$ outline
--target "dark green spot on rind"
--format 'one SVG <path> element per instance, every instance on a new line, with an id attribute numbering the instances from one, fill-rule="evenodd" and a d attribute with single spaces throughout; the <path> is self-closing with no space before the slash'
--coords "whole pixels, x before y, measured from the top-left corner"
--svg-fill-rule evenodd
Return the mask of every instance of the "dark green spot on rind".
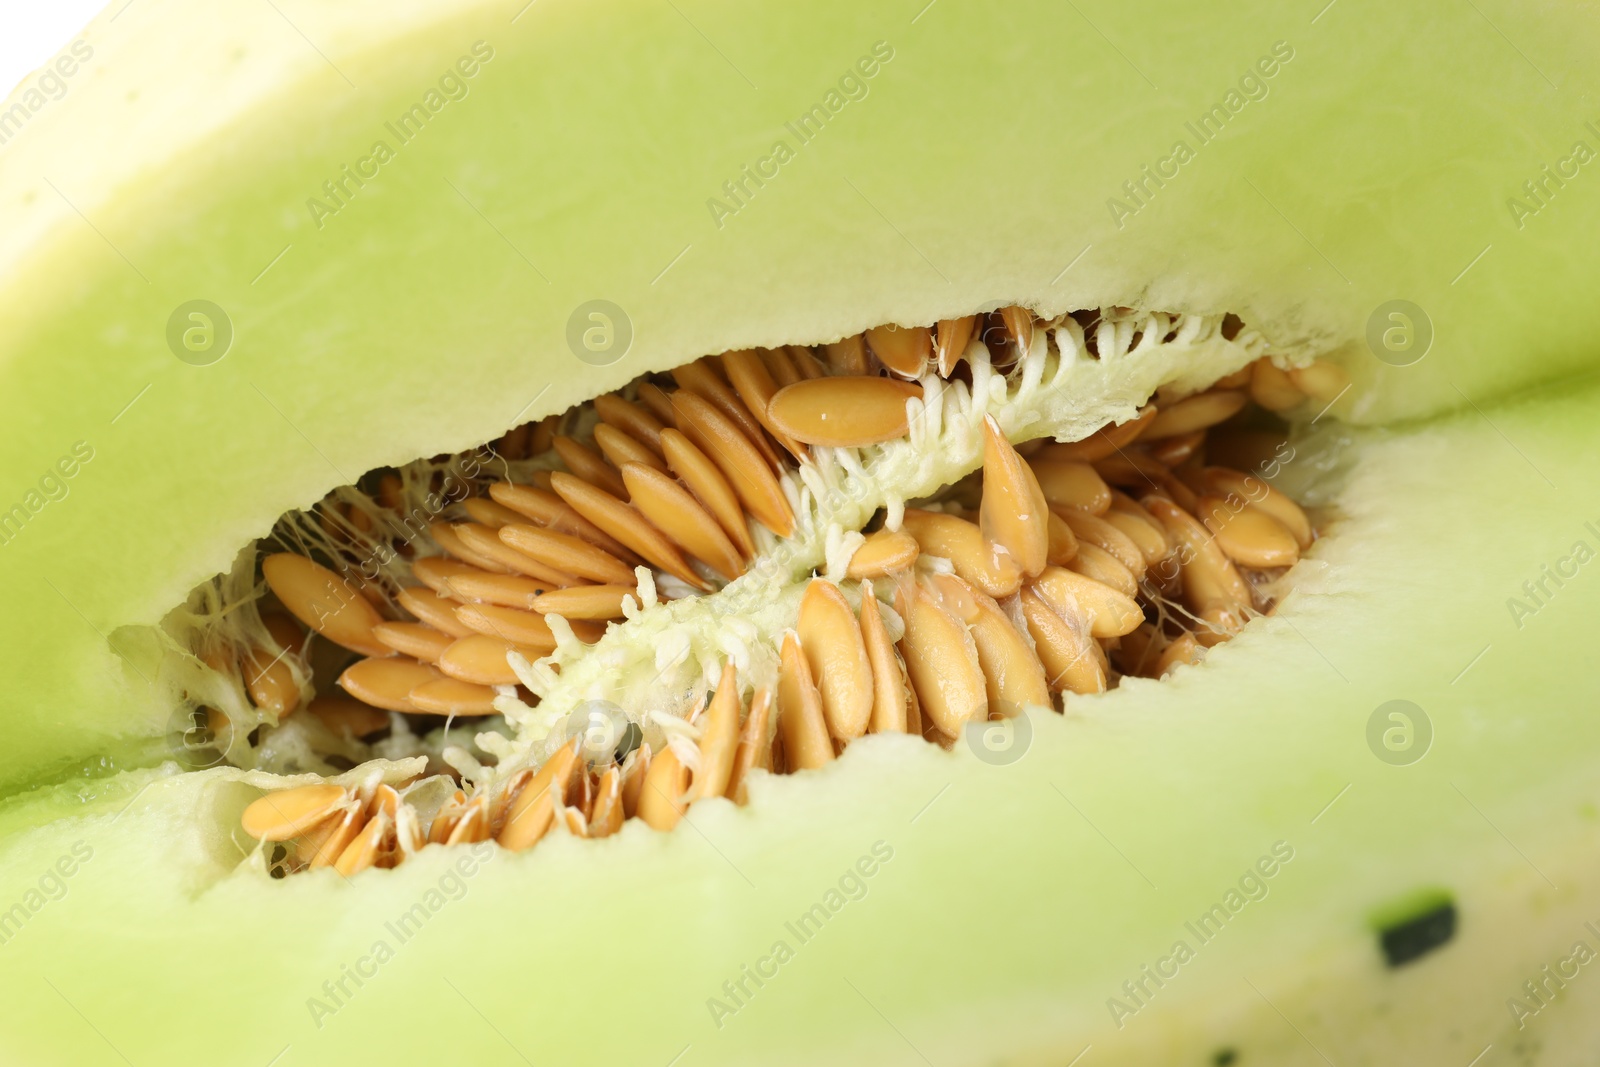
<path id="1" fill-rule="evenodd" d="M 1380 942 L 1387 965 L 1393 969 L 1419 958 L 1451 940 L 1456 930 L 1457 912 L 1453 902 L 1447 901 L 1408 920 L 1380 930 Z"/>

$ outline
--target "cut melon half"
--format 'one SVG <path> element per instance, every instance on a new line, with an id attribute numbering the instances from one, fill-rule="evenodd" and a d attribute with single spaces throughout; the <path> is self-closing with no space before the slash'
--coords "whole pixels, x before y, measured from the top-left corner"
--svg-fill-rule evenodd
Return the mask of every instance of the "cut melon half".
<path id="1" fill-rule="evenodd" d="M 1349 63 L 1373 28 L 1334 9 L 1247 48 L 1276 13 L 1154 11 L 1159 57 L 1110 43 L 1137 32 L 1048 10 L 873 12 L 842 4 L 787 14 L 597 6 L 243 14 L 223 30 L 191 4 L 150 2 L 104 16 L 86 35 L 104 65 L 7 148 L 0 304 L 13 327 L 0 343 L 0 465 L 29 479 L 0 555 L 9 677 L 0 814 L 0 982 L 19 1019 L 0 1038 L 13 1062 L 423 1060 L 709 1063 L 1577 1062 L 1593 1041 L 1593 997 L 1577 970 L 1599 944 L 1590 770 L 1600 739 L 1585 713 L 1584 638 L 1600 604 L 1584 573 L 1600 541 L 1593 467 L 1593 248 L 1573 239 L 1595 209 L 1576 187 L 1504 231 L 1502 174 L 1526 171 L 1524 116 L 1567 129 L 1540 67 L 1427 12 L 1384 11 L 1385 27 L 1429 50 L 1427 79 Z M 1002 380 L 977 356 L 954 377 L 924 374 L 908 431 L 830 452 L 793 480 L 794 530 L 752 535 L 760 567 L 720 590 L 638 609 L 589 648 L 566 639 L 529 692 L 548 717 L 602 696 L 623 707 L 708 685 L 719 652 L 767 682 L 810 575 L 846 568 L 850 534 L 964 478 L 984 456 L 986 413 L 1009 441 L 1074 440 L 1260 365 L 1259 399 L 1323 392 L 1319 373 L 1354 381 L 1294 410 L 1273 485 L 1316 512 L 1321 536 L 1274 590 L 1273 607 L 1195 665 L 1012 717 L 946 749 L 916 737 L 862 736 L 817 770 L 747 777 L 746 803 L 700 799 L 668 834 L 634 818 L 600 841 L 556 830 L 525 854 L 485 842 L 421 848 L 395 868 L 267 874 L 273 845 L 255 804 L 287 786 L 402 786 L 439 773 L 547 762 L 556 725 L 510 714 L 497 740 L 465 731 L 345 750 L 346 770 L 203 661 L 211 638 L 264 639 L 256 598 L 256 540 L 372 471 L 406 472 L 712 352 L 805 345 L 1021 307 L 1052 331 Z M 198 706 L 223 707 L 231 765 L 184 770 L 170 740 Z M 1545 15 L 1526 27 L 1543 65 L 1578 83 L 1594 33 Z M 1218 103 L 1229 116 L 1167 185 L 1147 178 L 1186 123 Z M 1393 302 L 1431 338 L 1418 363 L 1384 346 Z M 220 308 L 228 346 L 183 339 L 194 300 Z M 222 58 L 238 67 L 180 123 L 166 121 Z M 747 178 L 786 136 L 796 144 L 766 185 Z M 583 343 L 594 323 L 626 327 L 620 352 Z M 1433 109 L 1463 120 L 1418 130 L 1392 116 Z M 421 131 L 374 148 L 419 103 Z M 1462 204 L 1482 202 L 1484 234 L 1462 227 Z M 1083 313 L 1113 327 L 1088 353 Z M 818 136 L 785 125 L 817 103 Z M 277 694 L 310 691 L 296 669 Z"/>

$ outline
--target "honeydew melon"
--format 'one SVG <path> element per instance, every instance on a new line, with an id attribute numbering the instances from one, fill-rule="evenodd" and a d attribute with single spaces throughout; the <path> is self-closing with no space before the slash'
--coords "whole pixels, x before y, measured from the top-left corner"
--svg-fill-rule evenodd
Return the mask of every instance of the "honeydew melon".
<path id="1" fill-rule="evenodd" d="M 8 678 L 0 905 L 13 917 L 2 981 L 20 1022 L 0 1036 L 14 1062 L 460 1056 L 582 1062 L 1133 1062 L 1467 1062 L 1478 1054 L 1570 1063 L 1593 1037 L 1582 978 L 1545 1006 L 1521 986 L 1596 937 L 1590 765 L 1600 739 L 1582 712 L 1585 627 L 1600 603 L 1580 574 L 1520 616 L 1506 602 L 1592 535 L 1595 387 L 1578 384 L 1509 404 L 1504 395 L 1590 367 L 1596 251 L 1576 238 L 1600 211 L 1579 177 L 1520 219 L 1504 203 L 1586 119 L 1542 74 L 1582 90 L 1593 31 L 1549 15 L 1518 21 L 1520 51 L 1467 16 L 1425 9 L 1278 11 L 1005 12 L 532 6 L 245 13 L 221 28 L 190 4 L 149 2 L 91 26 L 89 74 L 4 148 L 0 457 L 28 517 L 0 549 Z M 1342 514 L 1280 608 L 1193 670 L 1030 719 L 1031 746 L 1009 766 L 875 737 L 822 773 L 759 781 L 747 808 L 708 801 L 672 836 L 633 825 L 606 843 L 554 839 L 526 857 L 497 853 L 454 881 L 443 848 L 391 872 L 270 882 L 239 868 L 238 813 L 260 783 L 233 769 L 180 773 L 164 761 L 171 706 L 138 669 L 148 628 L 276 518 L 373 467 L 467 446 L 649 371 L 740 345 L 824 341 L 885 321 L 923 322 L 1005 303 L 1056 311 L 1117 305 L 1238 314 L 1289 362 L 1332 354 L 1357 380 L 1285 476 Z M 1265 55 L 1279 58 L 1266 88 L 1130 215 L 1109 204 Z M 451 69 L 466 88 L 332 215 L 306 203 Z M 707 206 L 865 55 L 878 73 L 734 213 Z M 1166 985 L 1128 992 L 1265 855 L 1278 869 Z M 635 334 L 625 359 L 600 369 L 576 359 L 565 340 L 573 309 L 599 297 L 625 308 Z M 177 360 L 165 339 L 172 311 L 193 298 L 221 304 L 236 332 L 227 355 L 203 367 Z M 1422 362 L 1390 367 L 1366 348 L 1369 317 L 1396 298 L 1422 306 L 1436 334 Z M 1413 701 L 1432 722 L 1432 749 L 1419 763 L 1392 767 L 1368 750 L 1368 719 L 1389 700 Z M 1450 904 L 1455 933 L 1403 967 L 1386 965 L 1382 937 Z M 833 891 L 853 896 L 804 944 L 786 927 Z M 1378 29 L 1421 54 L 1427 78 L 1370 47 Z M 429 918 L 405 943 L 384 925 L 421 902 Z M 794 951 L 758 989 L 741 968 L 771 968 L 777 940 Z M 65 455 L 78 473 L 40 485 Z"/>

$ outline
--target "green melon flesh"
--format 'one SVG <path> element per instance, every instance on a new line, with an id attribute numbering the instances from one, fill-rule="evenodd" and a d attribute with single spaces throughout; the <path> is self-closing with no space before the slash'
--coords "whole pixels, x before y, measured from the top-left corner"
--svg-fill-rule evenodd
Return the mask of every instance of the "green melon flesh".
<path id="1" fill-rule="evenodd" d="M 0 177 L 0 462 L 8 507 L 81 440 L 94 458 L 0 550 L 5 662 L 0 784 L 15 792 L 83 769 L 90 780 L 41 786 L 0 806 L 0 984 L 13 1011 L 0 1036 L 6 1062 L 682 1062 L 1068 1063 L 1237 1062 L 1435 1063 L 1575 1061 L 1593 1042 L 1599 984 L 1580 981 L 1518 1026 L 1506 1004 L 1599 923 L 1592 765 L 1600 747 L 1586 668 L 1600 593 L 1583 570 L 1517 626 L 1506 602 L 1584 543 L 1598 548 L 1596 386 L 1572 385 L 1512 404 L 1497 397 L 1592 368 L 1600 203 L 1578 177 L 1516 229 L 1505 202 L 1586 131 L 1597 31 L 1575 16 L 1392 5 L 1293 14 L 1266 3 L 1221 14 L 1169 3 L 1079 13 L 1051 5 L 880 11 L 840 2 L 758 12 L 739 5 L 354 5 L 213 12 L 187 0 L 143 0 L 92 26 L 83 77 L 7 145 Z M 552 838 L 530 854 L 493 857 L 404 944 L 383 925 L 428 897 L 466 851 L 432 850 L 398 870 L 268 881 L 238 869 L 237 814 L 254 793 L 237 772 L 158 769 L 171 709 L 115 645 L 158 619 L 280 515 L 373 467 L 467 446 L 653 370 L 734 346 L 827 340 L 882 321 L 921 322 L 1009 302 L 1057 311 L 1110 304 L 1240 314 L 1293 360 L 1331 352 L 1358 382 L 1286 477 L 1344 511 L 1280 609 L 1193 669 L 1032 718 L 1032 748 L 1004 768 L 907 740 L 868 738 L 827 771 L 759 782 L 748 808 L 708 801 L 670 836 L 635 825 L 601 843 Z M 470 86 L 320 231 L 304 203 L 480 39 L 495 49 Z M 880 40 L 895 56 L 768 187 L 718 229 L 705 203 Z M 1121 229 L 1105 205 L 1281 39 L 1295 58 Z M 1123 1027 L 1107 1005 L 1280 839 L 1296 858 Z M 1443 891 L 1461 915 L 1453 941 L 1401 969 L 1385 968 L 1376 927 Z M 626 307 L 637 333 L 626 360 L 599 370 L 572 357 L 563 340 L 572 309 L 597 297 Z M 1365 350 L 1368 314 L 1391 298 L 1426 307 L 1438 336 L 1421 364 L 1392 369 Z M 193 368 L 166 351 L 167 316 L 194 297 L 226 306 L 238 336 L 220 364 Z M 1394 768 L 1367 750 L 1367 719 L 1392 698 L 1423 706 L 1436 736 L 1425 760 Z M 785 930 L 881 840 L 894 855 L 808 944 Z M 719 1027 L 707 1002 L 783 939 L 795 957 Z M 323 991 L 383 939 L 395 953 L 345 1005 Z M 1429 417 L 1401 430 L 1349 428 Z"/>
<path id="2" fill-rule="evenodd" d="M 1336 523 L 1279 612 L 1162 684 L 1135 680 L 1062 716 L 1034 715 L 1032 748 L 1008 767 L 907 739 L 868 737 L 825 772 L 762 780 L 747 808 L 707 801 L 669 836 L 635 824 L 600 842 L 553 837 L 525 855 L 495 852 L 456 900 L 426 898 L 465 850 L 432 849 L 408 865 L 343 882 L 328 871 L 275 882 L 236 868 L 243 854 L 227 836 L 249 796 L 234 772 L 132 774 L 14 801 L 0 813 L 0 903 L 17 902 L 78 841 L 94 854 L 5 944 L 0 986 L 16 1020 L 0 1032 L 7 1062 L 117 1063 L 112 1044 L 131 1062 L 266 1062 L 290 1045 L 282 1063 L 405 1062 L 464 1055 L 491 1062 L 667 1063 L 688 1045 L 682 1063 L 923 1062 L 1064 1064 L 1089 1044 L 1098 1063 L 1202 1063 L 1229 1047 L 1246 1063 L 1323 1063 L 1296 1029 L 1335 1063 L 1466 1063 L 1492 1042 L 1501 1063 L 1532 1047 L 1556 1064 L 1593 1045 L 1596 988 L 1580 979 L 1518 1032 L 1505 1001 L 1590 934 L 1600 878 L 1592 764 L 1600 743 L 1590 687 L 1567 672 L 1586 659 L 1600 591 L 1585 570 L 1517 630 L 1504 600 L 1592 534 L 1598 390 L 1590 388 L 1396 435 L 1358 434 Z M 1295 858 L 1120 1031 L 1106 1006 L 1280 839 Z M 1461 917 L 1455 939 L 1404 968 L 1386 969 L 1372 919 L 1386 909 L 1439 889 L 1451 894 Z M 1371 711 L 1394 698 L 1415 701 L 1433 721 L 1432 751 L 1407 768 L 1380 763 L 1364 740 Z M 807 945 L 785 930 L 881 839 L 894 855 Z M 795 956 L 719 1030 L 706 1001 L 782 939 Z M 307 1002 L 384 940 L 395 954 L 319 1027 Z M 439 907 L 404 944 L 384 926 L 419 902 Z M 1315 484 L 1318 455 L 1309 444 L 1296 459 Z"/>

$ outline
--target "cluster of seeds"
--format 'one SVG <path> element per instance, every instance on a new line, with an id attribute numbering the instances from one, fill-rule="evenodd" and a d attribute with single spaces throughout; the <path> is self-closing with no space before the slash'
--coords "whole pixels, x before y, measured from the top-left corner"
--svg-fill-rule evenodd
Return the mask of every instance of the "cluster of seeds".
<path id="1" fill-rule="evenodd" d="M 1248 472 L 1207 464 L 1208 435 L 1257 401 L 1273 411 L 1343 391 L 1342 371 L 1325 363 L 1285 373 L 1264 358 L 1195 395 L 1148 405 L 1134 418 L 1068 444 L 1038 440 L 1014 447 L 991 416 L 984 421 L 982 469 L 888 522 L 881 511 L 835 581 L 812 577 L 780 645 L 775 679 L 742 679 L 728 661 L 712 694 L 649 741 L 582 749 L 576 738 L 538 766 L 497 771 L 428 814 L 390 785 L 311 785 L 268 793 L 246 811 L 244 829 L 262 841 L 285 843 L 290 868 L 391 866 L 426 844 L 495 841 L 514 850 L 532 846 L 555 825 L 580 836 L 607 836 L 633 816 L 666 830 L 695 799 L 722 795 L 741 803 L 749 770 L 790 773 L 824 764 L 865 733 L 913 733 L 949 748 L 968 723 L 1055 703 L 1057 694 L 1102 692 L 1122 675 L 1160 676 L 1231 636 L 1272 601 L 1265 591 L 1315 538 L 1309 517 L 1291 500 Z M 419 585 L 386 589 L 289 550 L 265 555 L 260 568 L 277 606 L 261 617 L 280 653 L 254 647 L 237 656 L 252 701 L 286 716 L 295 709 L 308 641 L 295 618 L 320 639 L 361 656 L 338 675 L 347 698 L 318 696 L 311 711 L 358 736 L 388 722 L 387 712 L 468 717 L 537 704 L 530 668 L 565 643 L 598 641 L 608 626 L 657 599 L 709 593 L 743 574 L 762 549 L 795 531 L 792 484 L 815 448 L 854 448 L 906 437 L 924 373 L 956 378 L 974 349 L 1004 372 L 1032 348 L 1037 323 L 1021 308 L 914 329 L 883 327 L 829 346 L 727 352 L 597 398 L 581 411 L 516 428 L 493 446 L 508 461 L 540 460 L 523 478 L 484 482 L 485 493 L 459 502 L 464 521 L 436 521 L 428 530 L 441 555 L 415 554 L 408 566 Z M 374 498 L 401 511 L 391 474 L 379 479 Z M 372 530 L 372 514 L 346 507 L 341 518 L 359 530 Z M 1086 313 L 1078 322 L 1092 338 L 1099 315 Z"/>

